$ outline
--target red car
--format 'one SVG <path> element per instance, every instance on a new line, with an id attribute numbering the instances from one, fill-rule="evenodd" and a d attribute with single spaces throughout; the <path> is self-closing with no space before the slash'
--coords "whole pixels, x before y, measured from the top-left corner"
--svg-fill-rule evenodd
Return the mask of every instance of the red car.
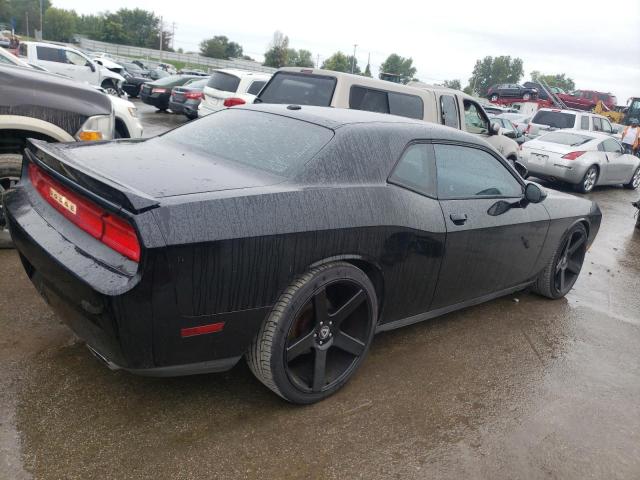
<path id="1" fill-rule="evenodd" d="M 586 111 L 592 110 L 600 99 L 601 99 L 605 106 L 612 109 L 617 105 L 617 98 L 610 93 L 606 93 L 586 90 L 578 90 L 568 94 L 556 94 L 568 107 Z"/>

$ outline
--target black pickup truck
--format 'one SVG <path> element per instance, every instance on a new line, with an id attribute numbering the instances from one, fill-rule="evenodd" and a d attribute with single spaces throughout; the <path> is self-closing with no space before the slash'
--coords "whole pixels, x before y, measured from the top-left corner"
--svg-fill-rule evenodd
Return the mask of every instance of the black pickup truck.
<path id="1" fill-rule="evenodd" d="M 63 142 L 85 140 L 105 140 L 113 138 L 114 130 L 114 116 L 112 104 L 108 97 L 90 86 L 56 75 L 24 67 L 0 64 L 0 196 L 17 181 L 21 174 L 22 152 L 29 137 L 54 142 Z M 0 201 L 0 247 L 11 245 L 4 223 L 4 218 Z"/>

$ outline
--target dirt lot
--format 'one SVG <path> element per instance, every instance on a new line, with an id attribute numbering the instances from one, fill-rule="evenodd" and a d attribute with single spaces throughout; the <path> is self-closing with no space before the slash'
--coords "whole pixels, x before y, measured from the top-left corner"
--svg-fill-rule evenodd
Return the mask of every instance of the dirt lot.
<path id="1" fill-rule="evenodd" d="M 315 406 L 297 407 L 284 403 L 253 378 L 243 362 L 229 373 L 172 379 L 149 379 L 106 370 L 50 311 L 25 276 L 15 251 L 0 252 L 0 478 L 84 479 L 163 478 L 276 478 L 523 479 L 640 478 L 640 231 L 634 230 L 632 201 L 640 194 L 617 188 L 599 188 L 589 196 L 599 202 L 604 214 L 600 234 L 587 257 L 581 278 L 566 299 L 550 301 L 525 292 L 376 337 L 370 356 L 357 376 L 335 396 Z M 157 114 L 144 106 L 140 109 L 148 136 L 182 122 L 172 114 Z"/>

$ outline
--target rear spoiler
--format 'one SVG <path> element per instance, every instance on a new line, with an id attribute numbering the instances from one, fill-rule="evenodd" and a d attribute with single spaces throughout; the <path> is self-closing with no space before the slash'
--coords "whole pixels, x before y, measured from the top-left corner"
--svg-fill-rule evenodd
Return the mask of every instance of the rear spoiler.
<path id="1" fill-rule="evenodd" d="M 25 155 L 29 161 L 45 168 L 61 182 L 70 186 L 99 203 L 109 207 L 118 209 L 122 208 L 132 213 L 140 213 L 159 206 L 158 200 L 125 185 L 104 177 L 82 164 L 74 160 L 72 156 L 67 155 L 65 150 L 70 145 L 60 144 L 51 144 L 41 140 L 29 139 L 25 151 Z"/>

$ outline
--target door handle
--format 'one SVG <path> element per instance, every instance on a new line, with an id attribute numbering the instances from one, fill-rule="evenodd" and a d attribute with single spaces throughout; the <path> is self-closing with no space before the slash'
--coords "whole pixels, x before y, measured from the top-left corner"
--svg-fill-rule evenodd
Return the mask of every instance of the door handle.
<path id="1" fill-rule="evenodd" d="M 462 225 L 466 223 L 467 219 L 468 219 L 467 214 L 452 214 L 454 213 L 450 214 L 450 218 L 455 225 Z"/>

